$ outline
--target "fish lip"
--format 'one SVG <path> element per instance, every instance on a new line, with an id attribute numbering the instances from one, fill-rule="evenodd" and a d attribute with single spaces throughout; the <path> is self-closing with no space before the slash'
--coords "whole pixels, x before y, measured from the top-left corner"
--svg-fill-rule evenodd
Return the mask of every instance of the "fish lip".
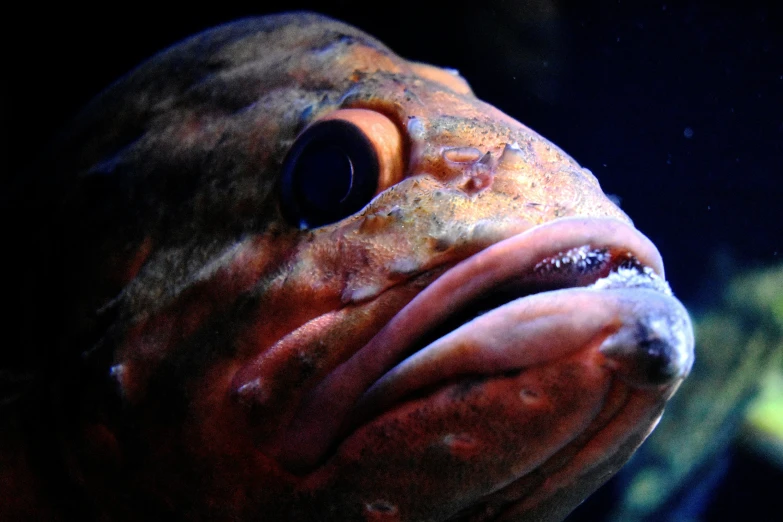
<path id="1" fill-rule="evenodd" d="M 309 470 L 323 459 L 338 437 L 348 435 L 357 427 L 382 412 L 356 414 L 357 405 L 362 406 L 364 395 L 385 375 L 396 367 L 408 354 L 409 347 L 443 317 L 500 283 L 519 277 L 520 273 L 535 269 L 541 262 L 585 245 L 613 252 L 613 259 L 617 259 L 624 253 L 663 279 L 664 271 L 660 254 L 650 240 L 628 224 L 612 218 L 575 218 L 569 217 L 542 224 L 498 242 L 461 261 L 442 274 L 399 311 L 374 338 L 345 362 L 336 368 L 304 398 L 296 415 L 286 431 L 285 441 L 277 457 L 289 469 Z M 601 273 L 587 275 L 572 286 L 586 286 L 601 278 Z"/>

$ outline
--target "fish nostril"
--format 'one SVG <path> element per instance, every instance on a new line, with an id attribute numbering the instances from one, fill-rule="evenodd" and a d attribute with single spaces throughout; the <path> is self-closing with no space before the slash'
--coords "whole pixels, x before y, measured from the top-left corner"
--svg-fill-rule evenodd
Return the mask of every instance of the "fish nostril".
<path id="1" fill-rule="evenodd" d="M 482 154 L 479 149 L 472 147 L 452 147 L 443 150 L 441 154 L 445 160 L 451 163 L 462 164 L 471 164 L 477 162 L 482 158 Z"/>

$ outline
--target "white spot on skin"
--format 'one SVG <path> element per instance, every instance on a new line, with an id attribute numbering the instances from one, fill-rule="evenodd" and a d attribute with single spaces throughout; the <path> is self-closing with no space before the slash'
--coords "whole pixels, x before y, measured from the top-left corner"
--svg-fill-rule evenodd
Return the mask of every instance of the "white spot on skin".
<path id="1" fill-rule="evenodd" d="M 381 287 L 377 285 L 369 284 L 355 288 L 347 288 L 342 295 L 342 303 L 354 303 L 364 301 L 373 297 L 380 293 Z"/>
<path id="2" fill-rule="evenodd" d="M 472 437 L 466 434 L 462 433 L 455 434 L 451 433 L 443 436 L 443 443 L 449 446 L 469 444 L 476 444 Z"/>
<path id="3" fill-rule="evenodd" d="M 408 133 L 411 138 L 415 140 L 419 139 L 419 140 L 423 139 L 426 135 L 426 130 L 422 122 L 419 118 L 414 117 L 410 117 L 407 123 L 407 127 Z"/>
<path id="4" fill-rule="evenodd" d="M 395 205 L 386 215 L 391 218 L 397 219 L 401 219 L 403 215 L 403 211 L 400 207 Z"/>
<path id="5" fill-rule="evenodd" d="M 243 395 L 247 395 L 251 393 L 255 393 L 257 391 L 261 389 L 261 381 L 260 377 L 258 377 L 242 385 L 237 389 L 237 393 Z"/>
<path id="6" fill-rule="evenodd" d="M 117 364 L 112 366 L 109 371 L 110 376 L 116 381 L 119 390 L 124 397 L 128 392 L 125 380 L 127 369 L 126 364 Z"/>
<path id="7" fill-rule="evenodd" d="M 537 391 L 526 388 L 522 388 L 519 393 L 520 398 L 525 404 L 530 405 L 535 405 L 541 403 L 541 399 L 540 395 Z"/>
<path id="8" fill-rule="evenodd" d="M 268 399 L 269 393 L 267 388 L 260 377 L 257 377 L 243 384 L 236 389 L 236 392 L 241 402 L 248 404 L 259 404 L 263 403 Z"/>
<path id="9" fill-rule="evenodd" d="M 398 511 L 397 506 L 385 500 L 377 500 L 365 504 L 365 511 L 376 516 L 379 515 L 392 516 L 396 515 Z"/>
<path id="10" fill-rule="evenodd" d="M 449 453 L 455 457 L 462 459 L 468 459 L 475 455 L 479 449 L 476 439 L 471 435 L 467 433 L 451 433 L 444 436 L 442 439 L 443 444 L 447 447 Z"/>
<path id="11" fill-rule="evenodd" d="M 403 258 L 392 261 L 388 268 L 391 273 L 395 274 L 408 275 L 414 273 L 420 269 L 420 263 L 416 259 L 408 258 Z"/>

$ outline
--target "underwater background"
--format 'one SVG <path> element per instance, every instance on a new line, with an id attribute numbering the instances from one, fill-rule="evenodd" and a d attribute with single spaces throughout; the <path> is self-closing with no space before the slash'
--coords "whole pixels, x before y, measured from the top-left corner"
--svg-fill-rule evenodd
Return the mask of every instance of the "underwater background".
<path id="1" fill-rule="evenodd" d="M 19 14 L 5 19 L 15 30 L 7 45 L 0 118 L 3 203 L 15 204 L 8 196 L 46 181 L 25 176 L 25 170 L 77 111 L 104 87 L 154 53 L 193 33 L 241 17 L 297 9 L 315 10 L 349 22 L 374 35 L 403 57 L 458 69 L 480 97 L 547 137 L 596 174 L 602 185 L 661 250 L 672 287 L 694 316 L 697 338 L 697 360 L 694 371 L 669 408 L 659 428 L 624 470 L 569 517 L 569 521 L 666 521 L 780 520 L 783 509 L 783 52 L 783 7 L 775 1 L 687 2 L 508 0 L 439 3 L 363 1 L 319 2 L 219 2 L 204 8 L 169 10 L 135 4 L 108 4 L 81 11 L 74 4 L 45 11 L 36 4 L 19 5 Z M 36 217 L 23 215 L 6 237 L 7 246 Z"/>

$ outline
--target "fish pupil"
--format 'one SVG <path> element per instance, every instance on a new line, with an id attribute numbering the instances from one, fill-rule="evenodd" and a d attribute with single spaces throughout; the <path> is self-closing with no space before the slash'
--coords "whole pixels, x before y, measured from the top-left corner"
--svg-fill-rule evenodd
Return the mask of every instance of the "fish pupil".
<path id="1" fill-rule="evenodd" d="M 305 150 L 300 157 L 294 174 L 300 199 L 303 204 L 310 205 L 323 212 L 327 212 L 335 206 L 344 203 L 350 194 L 353 185 L 354 167 L 350 157 L 345 151 L 335 145 L 322 145 L 318 144 Z"/>
<path id="2" fill-rule="evenodd" d="M 298 138 L 287 155 L 283 165 L 281 189 L 281 200 L 283 213 L 291 223 L 302 228 L 313 228 L 336 222 L 357 212 L 373 198 L 378 185 L 379 161 L 372 142 L 356 125 L 346 121 L 335 119 L 315 123 Z"/>

